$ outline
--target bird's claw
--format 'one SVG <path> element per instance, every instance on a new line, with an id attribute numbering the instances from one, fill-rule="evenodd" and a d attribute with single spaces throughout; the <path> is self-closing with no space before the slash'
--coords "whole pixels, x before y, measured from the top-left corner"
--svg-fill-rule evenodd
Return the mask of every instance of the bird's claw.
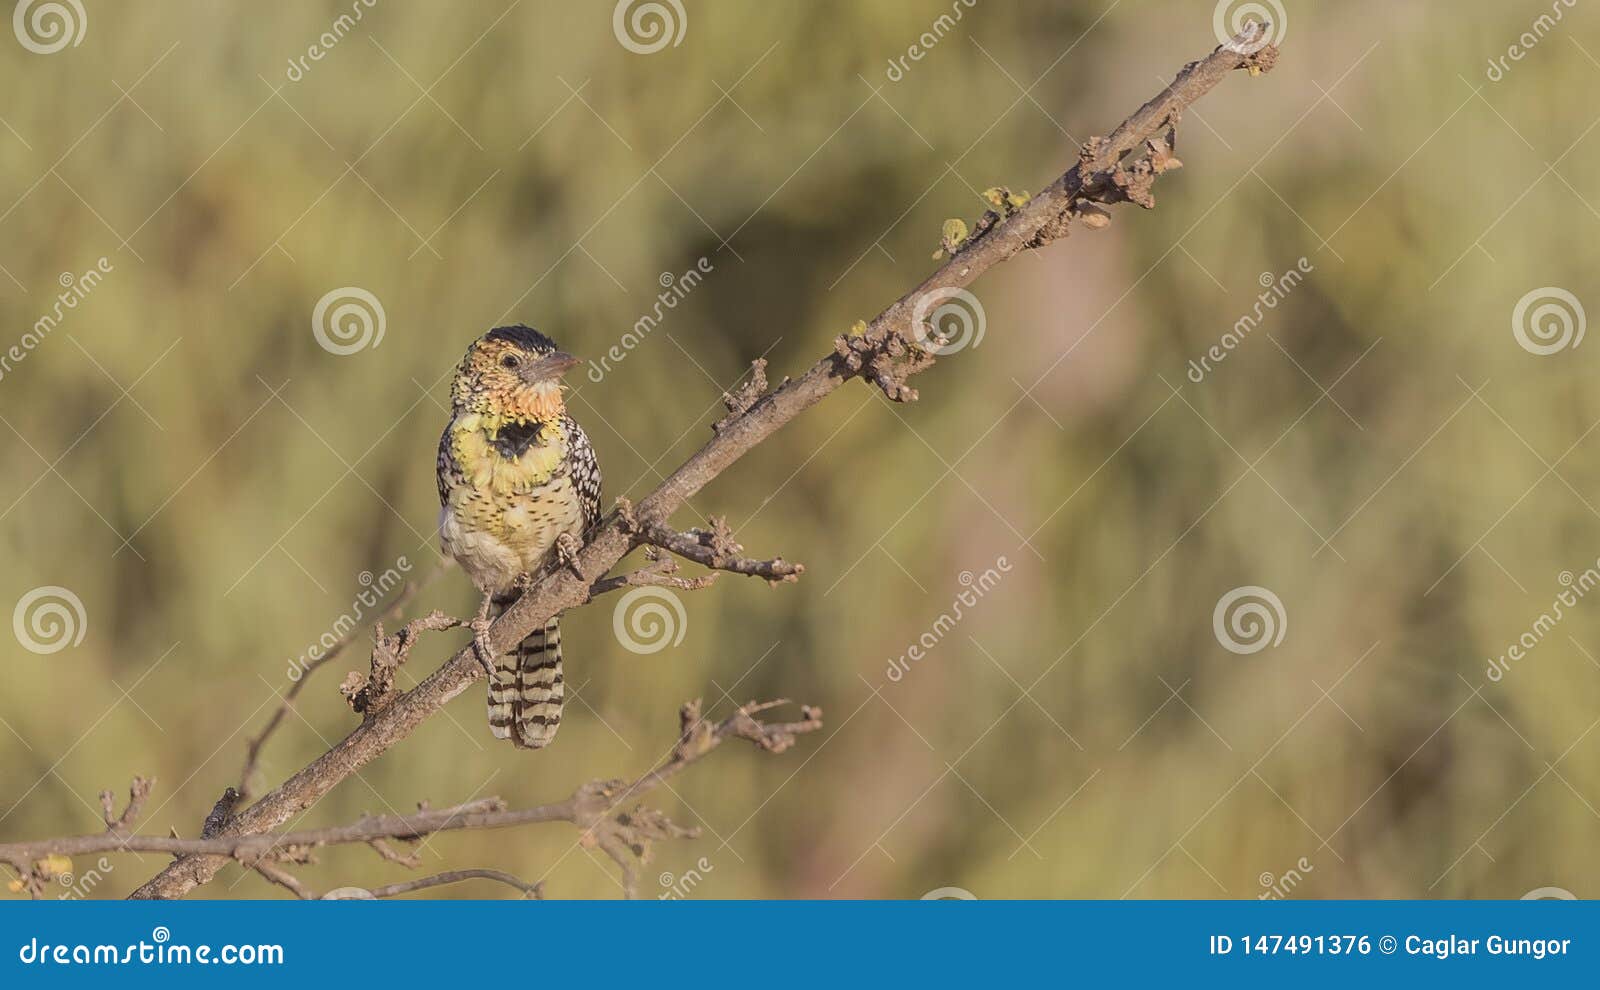
<path id="1" fill-rule="evenodd" d="M 488 634 L 492 623 L 488 616 L 491 600 L 487 595 L 477 614 L 467 624 L 473 634 L 474 654 L 487 675 L 492 678 L 496 670 L 496 657 Z"/>
<path id="2" fill-rule="evenodd" d="M 579 578 L 583 576 L 576 566 L 578 555 L 582 547 L 580 541 L 569 533 L 562 533 L 557 536 L 554 545 L 554 549 L 557 561 L 561 566 L 570 567 Z"/>

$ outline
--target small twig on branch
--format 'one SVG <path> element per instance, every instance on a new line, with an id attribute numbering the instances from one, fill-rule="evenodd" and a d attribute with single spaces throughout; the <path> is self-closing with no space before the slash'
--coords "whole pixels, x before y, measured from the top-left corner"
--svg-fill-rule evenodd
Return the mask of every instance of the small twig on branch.
<path id="1" fill-rule="evenodd" d="M 383 621 L 375 622 L 369 674 L 364 678 L 356 671 L 351 671 L 340 685 L 340 691 L 353 711 L 370 721 L 389 701 L 393 694 L 396 671 L 407 661 L 410 652 L 422 632 L 450 629 L 462 624 L 460 620 L 436 609 L 425 616 L 409 621 L 393 636 L 385 635 Z"/>
<path id="2" fill-rule="evenodd" d="M 738 556 L 744 548 L 735 541 L 724 517 L 712 516 L 709 530 L 694 529 L 679 532 L 659 522 L 645 523 L 639 529 L 636 536 L 641 542 L 666 550 L 711 569 L 764 578 L 772 584 L 796 581 L 804 571 L 804 565 L 786 562 L 780 557 L 769 560 L 756 560 Z"/>
<path id="3" fill-rule="evenodd" d="M 486 641 L 493 650 L 504 653 L 561 612 L 590 601 L 595 585 L 635 547 L 635 527 L 664 523 L 694 495 L 776 431 L 856 377 L 878 386 L 893 401 L 912 401 L 918 396 L 906 379 L 934 364 L 937 348 L 925 349 L 929 305 L 968 285 L 997 264 L 1065 235 L 1073 218 L 1093 217 L 1103 227 L 1098 204 L 1125 200 L 1150 205 L 1147 189 L 1157 174 L 1161 155 L 1170 155 L 1175 127 L 1183 112 L 1235 70 L 1246 69 L 1253 76 L 1271 68 L 1278 55 L 1275 47 L 1260 44 L 1265 28 L 1254 23 L 1237 37 L 1179 71 L 1173 82 L 1104 137 L 1085 144 L 1076 163 L 1048 187 L 970 237 L 936 271 L 854 332 L 838 337 L 833 350 L 804 373 L 744 406 L 744 395 L 735 400 L 711 440 L 642 499 L 634 511 L 611 513 L 576 556 L 535 583 L 487 629 Z M 470 643 L 410 691 L 396 695 L 332 748 L 231 819 L 225 830 L 231 837 L 268 833 L 319 800 L 342 781 L 390 749 L 485 674 Z M 226 849 L 207 849 L 179 859 L 134 892 L 136 897 L 177 898 L 212 879 L 231 859 Z"/>
<path id="4" fill-rule="evenodd" d="M 768 380 L 765 373 L 767 362 L 763 357 L 752 361 L 748 379 L 734 389 L 723 393 L 722 402 L 728 412 L 725 416 L 712 425 L 713 433 L 720 433 L 726 425 L 745 413 L 767 392 Z"/>
<path id="5" fill-rule="evenodd" d="M 274 864 L 264 861 L 259 861 L 253 864 L 253 869 L 268 881 L 288 889 L 299 898 L 305 900 L 311 900 L 318 899 L 316 894 L 309 889 L 288 871 Z"/>
<path id="6" fill-rule="evenodd" d="M 102 816 L 108 832 L 123 833 L 129 830 L 136 821 L 156 779 L 135 776 L 130 785 L 128 803 L 120 815 L 115 814 L 114 797 L 110 790 L 102 790 L 99 795 L 102 811 Z"/>
<path id="7" fill-rule="evenodd" d="M 416 853 L 402 853 L 395 849 L 382 838 L 374 838 L 367 843 L 384 859 L 411 868 L 421 866 L 421 857 Z"/>

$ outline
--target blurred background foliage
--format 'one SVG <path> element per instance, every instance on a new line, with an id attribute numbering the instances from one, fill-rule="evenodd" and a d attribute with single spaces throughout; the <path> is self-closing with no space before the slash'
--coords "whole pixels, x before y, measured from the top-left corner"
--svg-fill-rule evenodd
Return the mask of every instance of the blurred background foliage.
<path id="1" fill-rule="evenodd" d="M 1285 54 L 1270 77 L 1230 79 L 1180 125 L 1182 169 L 1158 184 L 1160 206 L 1008 264 L 977 284 L 987 335 L 916 381 L 924 400 L 900 408 L 853 384 L 724 474 L 677 521 L 725 512 L 750 550 L 805 561 L 804 581 L 778 589 L 731 579 L 684 599 L 682 645 L 638 656 L 613 636 L 613 597 L 565 618 L 570 714 L 554 747 L 535 756 L 490 743 L 477 689 L 305 814 L 305 826 L 497 794 L 518 805 L 562 798 L 585 779 L 641 773 L 671 745 L 679 701 L 789 697 L 824 707 L 829 728 L 780 758 L 731 749 L 682 779 L 660 803 L 704 838 L 660 848 L 645 893 L 696 870 L 692 897 L 910 897 L 956 885 L 982 897 L 1259 896 L 1292 881 L 1291 897 L 1517 896 L 1546 884 L 1594 895 L 1600 827 L 1600 600 L 1580 603 L 1498 682 L 1485 671 L 1600 554 L 1594 344 L 1537 357 L 1516 345 L 1509 316 L 1525 292 L 1560 285 L 1594 307 L 1600 137 L 1594 136 L 1600 13 L 1578 4 L 1494 80 L 1488 71 L 1550 3 L 1286 3 Z M 113 271 L 0 381 L 3 602 L 62 585 L 84 602 L 83 642 L 44 656 L 1 641 L 0 838 L 97 830 L 96 792 L 144 773 L 160 778 L 143 829 L 194 836 L 301 655 L 353 608 L 365 574 L 433 568 L 434 458 L 447 377 L 469 340 L 494 324 L 525 321 L 597 359 L 653 308 L 662 280 L 706 260 L 711 273 L 599 382 L 576 376 L 571 406 L 598 446 L 610 496 L 640 496 L 707 438 L 721 395 L 758 355 L 792 375 L 923 276 L 945 217 L 977 217 L 988 185 L 1037 190 L 1214 40 L 1210 2 L 977 3 L 893 79 L 890 70 L 951 3 L 736 4 L 689 0 L 680 44 L 635 55 L 614 36 L 610 4 L 377 2 L 322 59 L 288 72 L 348 4 L 92 3 L 82 43 L 46 57 L 0 43 L 0 302 L 8 347 L 51 310 L 62 272 Z M 560 827 L 438 836 L 422 847 L 429 867 L 500 866 L 571 897 L 616 896 L 612 867 Z M 354 724 L 334 686 L 365 659 L 361 644 L 313 680 L 264 758 L 258 793 L 320 753 Z M 1210 621 L 1219 597 L 1246 584 L 1272 589 L 1288 616 L 1282 644 L 1247 656 L 1222 649 Z M 382 344 L 342 357 L 317 346 L 309 316 L 327 291 L 362 286 L 387 314 Z M 1198 385 L 1185 372 L 1255 305 L 1262 281 L 1305 258 L 1312 274 Z M 1001 557 L 1011 570 L 897 682 L 885 672 Z M 350 848 L 326 852 L 304 878 L 318 888 L 397 879 L 404 869 Z M 468 583 L 452 569 L 409 606 L 470 612 Z M 162 863 L 124 856 L 94 896 L 124 894 Z M 277 896 L 259 878 L 229 869 L 206 896 Z M 449 633 L 426 639 L 405 676 L 413 681 L 464 640 Z M 468 885 L 440 896 L 500 896 Z"/>

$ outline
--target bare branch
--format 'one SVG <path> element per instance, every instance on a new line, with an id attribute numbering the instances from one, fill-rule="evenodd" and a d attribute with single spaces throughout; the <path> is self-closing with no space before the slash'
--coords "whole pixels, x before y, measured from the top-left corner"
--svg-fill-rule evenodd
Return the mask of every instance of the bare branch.
<path id="1" fill-rule="evenodd" d="M 1083 205 L 1132 201 L 1146 206 L 1161 154 L 1149 144 L 1159 137 L 1170 150 L 1171 136 L 1182 113 L 1234 70 L 1245 68 L 1253 76 L 1272 67 L 1278 52 L 1270 45 L 1246 55 L 1265 29 L 1253 24 L 1237 38 L 1182 69 L 1171 84 L 1102 139 L 1087 142 L 1075 164 L 1040 193 L 985 226 L 927 278 L 854 332 L 837 338 L 834 349 L 801 375 L 744 406 L 744 393 L 734 400 L 712 439 L 641 501 L 632 513 L 613 512 L 572 560 L 538 579 L 486 632 L 489 647 L 504 653 L 560 612 L 589 602 L 595 585 L 633 548 L 635 527 L 663 524 L 694 495 L 762 441 L 855 377 L 880 387 L 891 400 L 910 401 L 918 397 L 906 379 L 934 364 L 935 354 L 915 343 L 925 336 L 925 305 L 931 295 L 965 287 L 998 263 L 1064 236 Z M 265 834 L 315 803 L 347 777 L 388 750 L 484 674 L 470 643 L 410 691 L 393 697 L 336 745 L 229 821 L 223 831 L 234 837 Z M 231 857 L 207 849 L 204 855 L 185 855 L 135 891 L 135 897 L 177 897 L 210 880 Z"/>
<path id="2" fill-rule="evenodd" d="M 105 833 L 0 845 L 0 862 L 12 863 L 27 880 L 47 879 L 57 857 L 106 852 L 151 852 L 185 856 L 208 856 L 236 862 L 306 899 L 316 895 L 283 867 L 283 863 L 310 863 L 312 851 L 330 845 L 366 843 L 387 860 L 415 866 L 416 859 L 398 854 L 386 840 L 410 841 L 441 832 L 512 827 L 548 822 L 565 822 L 581 828 L 580 843 L 603 849 L 622 866 L 625 888 L 637 874 L 636 866 L 648 860 L 653 841 L 697 837 L 698 830 L 678 827 L 658 810 L 636 806 L 644 796 L 730 739 L 745 739 L 774 754 L 787 748 L 798 735 L 819 730 L 822 724 L 819 710 L 803 706 L 797 722 L 761 722 L 756 716 L 786 702 L 749 703 L 715 724 L 701 718 L 698 700 L 680 708 L 680 737 L 666 760 L 630 783 L 618 780 L 591 780 L 561 802 L 514 810 L 492 797 L 438 810 L 424 807 L 412 815 L 367 816 L 347 825 L 278 833 L 209 835 L 187 840 L 171 836 Z M 502 880 L 535 897 L 540 889 L 495 871 L 468 870 L 403 884 L 371 890 L 375 898 L 474 877 Z"/>
<path id="3" fill-rule="evenodd" d="M 253 864 L 253 869 L 263 877 L 273 883 L 284 887 L 294 893 L 296 897 L 305 900 L 311 900 L 318 899 L 315 894 L 288 871 L 272 863 L 261 861 Z"/>
<path id="4" fill-rule="evenodd" d="M 444 872 L 436 875 L 368 889 L 358 888 L 342 888 L 324 895 L 322 899 L 382 899 L 433 887 L 476 879 L 487 879 L 511 886 L 521 892 L 526 899 L 543 899 L 542 883 L 529 883 L 506 872 L 490 869 L 464 869 Z"/>
<path id="5" fill-rule="evenodd" d="M 804 571 L 804 565 L 784 561 L 781 557 L 763 561 L 740 557 L 743 547 L 735 541 L 724 517 L 712 516 L 709 530 L 693 529 L 680 533 L 661 522 L 643 524 L 636 535 L 639 541 L 661 548 L 712 569 L 765 578 L 771 584 L 796 581 Z"/>
<path id="6" fill-rule="evenodd" d="M 108 832 L 121 833 L 126 832 L 136 821 L 156 779 L 137 776 L 131 781 L 128 803 L 120 816 L 116 815 L 114 808 L 114 798 L 112 792 L 108 790 L 101 791 L 99 797 L 102 809 L 102 815 Z"/>
<path id="7" fill-rule="evenodd" d="M 412 868 L 421 866 L 421 857 L 416 853 L 402 853 L 395 849 L 382 838 L 374 838 L 367 843 L 383 858 L 388 861 Z"/>

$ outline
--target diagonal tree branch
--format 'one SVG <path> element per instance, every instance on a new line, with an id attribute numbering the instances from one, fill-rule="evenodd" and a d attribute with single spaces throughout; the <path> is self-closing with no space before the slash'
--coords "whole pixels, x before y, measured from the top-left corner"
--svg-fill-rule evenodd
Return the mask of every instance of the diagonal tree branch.
<path id="1" fill-rule="evenodd" d="M 717 424 L 714 437 L 635 507 L 633 522 L 646 527 L 663 523 L 691 497 L 759 443 L 850 380 L 858 377 L 882 389 L 892 401 L 912 401 L 918 396 L 906 379 L 934 364 L 936 348 L 927 348 L 926 303 L 940 294 L 965 287 L 994 266 L 1026 250 L 1046 245 L 1068 234 L 1074 220 L 1091 229 L 1105 224 L 1104 204 L 1128 202 L 1153 207 L 1150 188 L 1156 176 L 1175 166 L 1171 137 L 1183 112 L 1235 70 L 1247 68 L 1252 76 L 1272 68 L 1278 53 L 1272 45 L 1257 48 L 1266 28 L 1258 22 L 1209 55 L 1185 66 L 1170 85 L 1117 126 L 1108 137 L 1093 139 L 1082 148 L 1078 161 L 1044 190 L 1023 202 L 1007 194 L 996 198 L 1000 211 L 984 215 L 970 237 L 948 238 L 949 259 L 922 282 L 872 319 L 837 339 L 834 350 L 801 375 L 760 396 L 748 389 L 728 397 L 729 414 Z M 346 777 L 391 748 L 483 674 L 469 644 L 410 691 L 396 697 L 327 752 L 234 817 L 222 829 L 226 835 L 265 834 L 315 803 Z M 614 511 L 568 565 L 547 573 L 495 622 L 487 634 L 493 649 L 505 652 L 555 615 L 589 601 L 595 584 L 640 543 L 630 522 Z M 209 881 L 230 859 L 223 854 L 185 855 L 137 890 L 134 897 L 176 898 Z"/>

